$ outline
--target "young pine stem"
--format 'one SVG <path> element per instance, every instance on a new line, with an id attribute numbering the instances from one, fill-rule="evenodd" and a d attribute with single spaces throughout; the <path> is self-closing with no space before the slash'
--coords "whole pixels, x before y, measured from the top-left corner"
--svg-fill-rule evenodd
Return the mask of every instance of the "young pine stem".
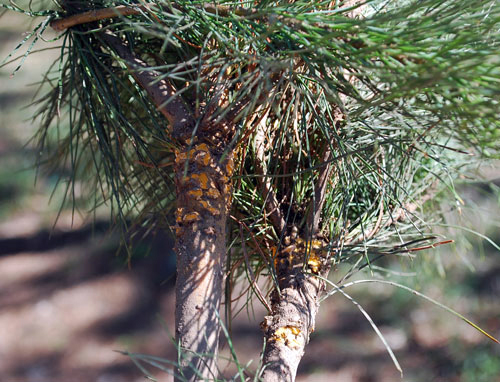
<path id="1" fill-rule="evenodd" d="M 262 374 L 262 382 L 294 382 L 298 366 L 303 355 L 304 350 L 315 327 L 315 320 L 319 306 L 319 299 L 325 287 L 324 283 L 318 275 L 325 277 L 331 268 L 329 262 L 320 260 L 320 254 L 316 252 L 319 241 L 304 241 L 298 238 L 295 243 L 284 249 L 278 256 L 275 264 L 280 290 L 275 289 L 271 295 L 272 311 L 271 316 L 266 316 L 262 326 L 264 330 L 266 345 L 263 356 L 263 362 L 265 368 Z M 303 262 L 307 252 L 308 256 L 307 272 L 304 271 Z"/>
<path id="2" fill-rule="evenodd" d="M 321 214 L 325 200 L 328 183 L 331 179 L 334 164 L 330 162 L 333 156 L 329 145 L 321 158 L 324 164 L 315 183 L 313 200 L 308 212 L 305 238 L 293 238 L 293 234 L 289 236 L 291 244 L 281 250 L 275 261 L 275 267 L 279 289 L 275 288 L 271 295 L 272 310 L 271 314 L 265 318 L 262 324 L 266 344 L 263 355 L 263 363 L 262 382 L 294 382 L 298 367 L 311 334 L 315 328 L 315 320 L 319 307 L 319 301 L 325 288 L 325 284 L 322 278 L 327 278 L 331 267 L 330 252 L 322 250 L 327 244 L 318 238 L 320 229 Z M 353 7 L 346 15 L 350 17 L 361 17 L 364 6 L 360 0 L 346 0 L 340 3 L 343 8 Z"/>

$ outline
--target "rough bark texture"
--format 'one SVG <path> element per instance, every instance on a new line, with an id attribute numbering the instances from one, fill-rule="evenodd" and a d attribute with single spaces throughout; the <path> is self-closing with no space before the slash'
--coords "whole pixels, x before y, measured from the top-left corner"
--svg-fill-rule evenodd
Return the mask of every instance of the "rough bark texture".
<path id="1" fill-rule="evenodd" d="M 176 292 L 176 339 L 181 351 L 181 355 L 178 380 L 211 380 L 217 378 L 217 369 L 216 364 L 220 321 L 218 313 L 222 295 L 223 267 L 226 250 L 226 224 L 228 211 L 231 203 L 231 188 L 230 179 L 233 169 L 232 153 L 222 159 L 222 153 L 214 146 L 192 142 L 190 147 L 176 153 L 176 185 L 177 189 L 176 234 L 177 273 Z"/>
<path id="2" fill-rule="evenodd" d="M 283 249 L 277 257 L 275 263 L 280 291 L 275 290 L 272 295 L 272 315 L 266 316 L 262 326 L 266 340 L 266 345 L 263 358 L 265 368 L 262 375 L 262 380 L 266 382 L 290 382 L 295 380 L 298 365 L 304 353 L 304 349 L 309 341 L 310 334 L 315 330 L 315 319 L 319 306 L 319 298 L 324 288 L 324 283 L 316 275 L 324 276 L 328 274 L 330 267 L 326 257 L 321 255 L 321 248 L 325 244 L 319 240 L 306 241 L 298 238 L 292 244 Z M 303 258 L 307 258 L 307 263 L 304 267 Z"/>

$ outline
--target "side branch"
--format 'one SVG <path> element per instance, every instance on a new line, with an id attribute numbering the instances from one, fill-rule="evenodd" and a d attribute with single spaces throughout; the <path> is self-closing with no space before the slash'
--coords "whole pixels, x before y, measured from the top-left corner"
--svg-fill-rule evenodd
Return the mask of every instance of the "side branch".
<path id="1" fill-rule="evenodd" d="M 154 70 L 149 69 L 145 62 L 134 56 L 127 45 L 122 40 L 108 32 L 100 34 L 101 39 L 108 44 L 123 61 L 131 71 L 134 78 L 147 93 L 160 112 L 164 115 L 169 122 L 172 128 L 172 132 L 174 136 L 181 136 L 187 128 L 194 125 L 194 118 L 189 110 L 187 106 L 179 95 L 176 88 L 166 79 L 158 80 L 161 74 Z"/>
<path id="2" fill-rule="evenodd" d="M 55 31 L 62 31 L 74 26 L 111 18 L 138 15 L 144 12 L 150 12 L 150 6 L 156 6 L 153 4 L 145 4 L 147 5 L 129 6 L 125 6 L 125 5 L 88 11 L 52 21 L 50 25 Z M 210 4 L 206 4 L 202 6 L 206 12 L 224 17 L 234 14 L 238 16 L 245 16 L 250 15 L 256 12 L 255 10 L 242 8 L 240 7 L 233 8 L 226 6 L 218 6 Z M 182 8 L 176 4 L 171 4 L 171 7 L 182 11 Z"/>
<path id="3" fill-rule="evenodd" d="M 72 15 L 68 17 L 52 21 L 50 25 L 55 31 L 62 31 L 74 26 L 106 19 L 133 15 L 137 15 L 147 10 L 146 6 L 138 6 L 134 7 L 126 6 L 118 6 L 110 8 L 105 8 L 94 10 Z"/>

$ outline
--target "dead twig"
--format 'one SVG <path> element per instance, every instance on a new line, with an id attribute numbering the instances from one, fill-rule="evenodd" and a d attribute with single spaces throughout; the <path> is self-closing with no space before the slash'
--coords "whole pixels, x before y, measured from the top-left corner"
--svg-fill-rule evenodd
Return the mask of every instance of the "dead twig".
<path id="1" fill-rule="evenodd" d="M 240 227 L 239 227 L 243 253 L 246 266 L 246 268 L 251 278 L 251 282 L 252 288 L 261 302 L 262 302 L 267 309 L 269 313 L 272 312 L 272 308 L 266 300 L 256 281 L 256 279 L 251 267 L 249 263 L 248 256 L 246 250 L 245 241 L 243 235 L 242 228 L 241 230 L 242 225 L 240 223 Z"/>
<path id="2" fill-rule="evenodd" d="M 333 168 L 332 159 L 332 152 L 329 146 L 328 146 L 322 158 L 322 162 L 327 164 L 321 168 L 320 173 L 314 187 L 314 196 L 311 202 L 311 205 L 309 209 L 307 220 L 307 226 L 311 237 L 317 236 L 318 232 L 322 208 L 326 199 L 326 190 L 329 182 L 328 181 Z"/>

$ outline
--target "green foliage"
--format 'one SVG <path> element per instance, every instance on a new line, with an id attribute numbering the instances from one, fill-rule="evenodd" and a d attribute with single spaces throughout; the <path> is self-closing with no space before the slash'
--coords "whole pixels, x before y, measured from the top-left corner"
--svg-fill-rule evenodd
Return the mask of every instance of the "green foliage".
<path id="1" fill-rule="evenodd" d="M 434 221 L 432 203 L 446 194 L 460 200 L 454 189 L 454 179 L 470 170 L 471 156 L 497 157 L 499 126 L 498 111 L 500 39 L 500 4 L 496 1 L 464 0 L 446 1 L 430 0 L 393 2 L 367 1 L 364 5 L 364 17 L 354 18 L 348 14 L 356 8 L 344 8 L 329 1 L 253 1 L 236 8 L 231 1 L 210 2 L 178 0 L 174 2 L 154 0 L 131 16 L 110 18 L 72 27 L 61 34 L 61 56 L 44 80 L 53 90 L 39 99 L 41 128 L 37 137 L 41 150 L 52 154 L 49 166 L 70 166 L 72 180 L 84 178 L 87 194 L 97 205 L 108 203 L 122 222 L 134 221 L 150 230 L 171 225 L 171 213 L 175 199 L 172 174 L 174 151 L 179 144 L 169 135 L 167 123 L 104 37 L 105 32 L 118 36 L 162 79 L 170 80 L 199 123 L 209 117 L 214 124 L 227 117 L 236 123 L 237 171 L 234 180 L 231 268 L 235 277 L 246 274 L 250 279 L 273 267 L 270 255 L 285 235 L 270 224 L 266 203 L 270 195 L 262 191 L 261 182 L 267 182 L 282 206 L 281 210 L 288 227 L 296 226 L 302 236 L 308 235 L 309 216 L 316 211 L 316 181 L 326 169 L 330 170 L 318 233 L 329 243 L 326 249 L 335 253 L 334 262 L 352 261 L 349 275 L 383 255 L 408 253 L 435 240 L 427 235 Z M 137 4 L 125 1 L 66 2 L 61 9 L 26 12 L 47 18 L 22 42 L 31 49 L 53 19 L 110 6 Z M 256 275 L 246 272 L 250 263 Z"/>
<path id="2" fill-rule="evenodd" d="M 500 362 L 497 355 L 491 353 L 490 349 L 483 347 L 479 347 L 473 351 L 468 356 L 464 363 L 461 382 L 481 382 L 494 381 L 500 373 Z"/>

